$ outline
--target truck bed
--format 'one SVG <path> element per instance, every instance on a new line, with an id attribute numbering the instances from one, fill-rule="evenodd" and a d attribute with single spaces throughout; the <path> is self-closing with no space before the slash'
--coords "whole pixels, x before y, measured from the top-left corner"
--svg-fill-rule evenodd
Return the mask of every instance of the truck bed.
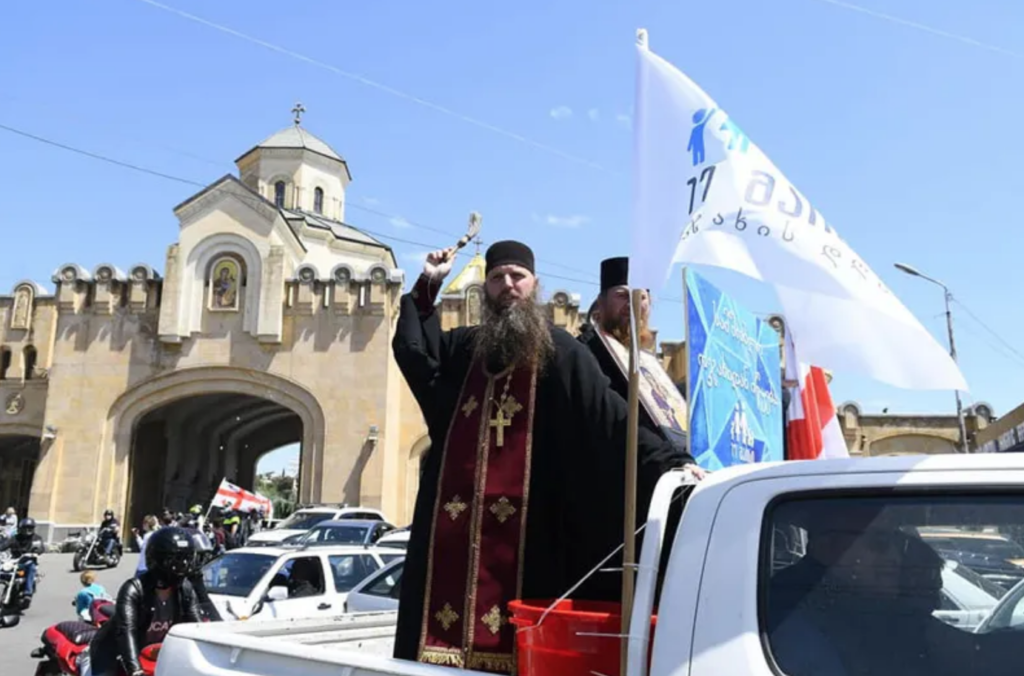
<path id="1" fill-rule="evenodd" d="M 283 676 L 301 673 L 305 676 L 442 676 L 451 674 L 451 669 L 391 659 L 397 612 L 346 614 L 330 619 L 275 620 L 259 622 L 238 621 L 174 626 L 165 641 L 158 660 L 157 676 L 205 675 L 214 676 Z M 481 672 L 463 671 L 467 676 Z"/>

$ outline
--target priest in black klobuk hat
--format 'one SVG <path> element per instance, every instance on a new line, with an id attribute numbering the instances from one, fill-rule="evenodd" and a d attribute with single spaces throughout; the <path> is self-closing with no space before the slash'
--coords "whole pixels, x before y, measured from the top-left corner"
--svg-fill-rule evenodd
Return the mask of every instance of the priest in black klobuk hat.
<path id="1" fill-rule="evenodd" d="M 403 296 L 392 351 L 420 407 L 432 442 L 421 462 L 421 477 L 403 576 L 395 652 L 396 657 L 438 665 L 510 674 L 514 668 L 515 628 L 509 621 L 509 602 L 516 599 L 558 598 L 622 543 L 622 534 L 627 411 L 625 400 L 612 388 L 589 349 L 564 331 L 551 325 L 539 303 L 533 251 L 521 242 L 502 241 L 487 249 L 481 325 L 442 332 L 435 302 L 444 279 L 450 273 L 456 248 L 431 252 L 411 292 Z M 640 434 L 638 494 L 648 500 L 660 475 L 693 460 L 661 436 L 645 429 Z M 591 578 L 572 598 L 599 600 L 619 600 L 621 575 L 602 573 Z"/>

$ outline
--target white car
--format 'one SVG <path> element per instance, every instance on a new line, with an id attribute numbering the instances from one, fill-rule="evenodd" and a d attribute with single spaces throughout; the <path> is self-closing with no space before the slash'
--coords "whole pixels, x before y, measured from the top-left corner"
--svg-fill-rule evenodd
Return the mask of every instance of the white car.
<path id="1" fill-rule="evenodd" d="M 933 614 L 936 618 L 965 631 L 972 631 L 984 620 L 998 603 L 1001 596 L 1007 592 L 1001 586 L 983 577 L 965 565 L 954 561 L 946 561 L 942 574 L 941 606 Z"/>
<path id="2" fill-rule="evenodd" d="M 391 531 L 377 540 L 376 545 L 382 547 L 390 547 L 402 550 L 407 549 L 410 537 L 410 529 L 407 527 Z"/>
<path id="3" fill-rule="evenodd" d="M 230 551 L 206 564 L 203 571 L 204 582 L 213 603 L 224 620 L 237 619 L 268 620 L 272 619 L 330 617 L 341 613 L 350 590 L 367 577 L 405 553 L 363 546 L 329 546 L 306 549 L 290 549 L 272 547 L 242 548 Z"/>
<path id="4" fill-rule="evenodd" d="M 336 507 L 324 506 L 304 508 L 296 511 L 276 527 L 270 530 L 261 531 L 252 535 L 246 543 L 246 547 L 263 546 L 273 546 L 294 535 L 299 535 L 308 531 L 323 521 L 345 519 L 381 521 L 388 521 L 380 510 L 357 507 Z"/>
<path id="5" fill-rule="evenodd" d="M 402 576 L 405 562 L 404 557 L 393 561 L 352 588 L 348 595 L 344 608 L 346 613 L 378 612 L 383 611 L 393 611 L 398 610 Z"/>

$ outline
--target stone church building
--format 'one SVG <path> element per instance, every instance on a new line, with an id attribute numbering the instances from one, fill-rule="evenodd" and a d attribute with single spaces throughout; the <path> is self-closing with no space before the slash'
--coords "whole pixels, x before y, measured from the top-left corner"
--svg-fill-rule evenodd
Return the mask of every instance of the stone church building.
<path id="1" fill-rule="evenodd" d="M 397 524 L 409 522 L 418 481 L 419 458 L 428 443 L 420 412 L 392 357 L 391 344 L 405 277 L 390 247 L 346 223 L 346 193 L 353 175 L 343 157 L 296 122 L 237 158 L 238 175 L 227 175 L 173 208 L 181 227 L 160 272 L 146 264 L 64 264 L 54 272 L 51 287 L 31 281 L 17 283 L 9 296 L 0 296 L 0 511 L 10 504 L 35 518 L 50 539 L 99 520 L 108 507 L 135 526 L 144 514 L 208 502 L 223 477 L 251 488 L 259 457 L 288 443 L 300 443 L 299 501 L 345 503 L 381 508 Z M 441 309 L 445 328 L 479 322 L 484 264 L 478 255 L 451 281 L 442 294 Z M 547 306 L 556 324 L 572 329 L 578 321 L 579 296 L 556 290 Z"/>

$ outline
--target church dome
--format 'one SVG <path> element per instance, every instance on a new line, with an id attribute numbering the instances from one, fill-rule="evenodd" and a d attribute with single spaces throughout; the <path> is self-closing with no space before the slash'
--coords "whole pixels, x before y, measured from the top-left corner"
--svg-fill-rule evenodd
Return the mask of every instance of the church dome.
<path id="1" fill-rule="evenodd" d="M 305 149 L 339 161 L 345 160 L 325 142 L 298 125 L 293 125 L 274 134 L 259 144 L 256 148 L 297 149 Z"/>

